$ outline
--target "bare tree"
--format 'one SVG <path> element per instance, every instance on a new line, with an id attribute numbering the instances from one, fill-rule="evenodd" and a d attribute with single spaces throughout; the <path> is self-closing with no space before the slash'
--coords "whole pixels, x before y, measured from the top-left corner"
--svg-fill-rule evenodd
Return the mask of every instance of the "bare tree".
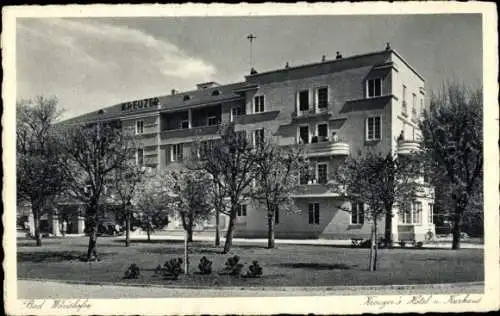
<path id="1" fill-rule="evenodd" d="M 99 210 L 103 204 L 105 185 L 116 170 L 124 168 L 129 160 L 133 159 L 134 152 L 130 136 L 121 133 L 119 126 L 115 126 L 111 123 L 99 123 L 84 125 L 67 125 L 64 129 L 64 136 L 61 140 L 60 145 L 66 155 L 66 163 L 61 166 L 71 178 L 68 187 L 71 196 L 85 204 L 85 214 L 89 229 L 89 242 L 87 256 L 87 260 L 98 259 L 97 250 L 97 237 L 99 221 Z"/>
<path id="2" fill-rule="evenodd" d="M 303 152 L 303 146 L 298 145 L 286 146 L 281 146 L 274 142 L 272 138 L 267 138 L 256 146 L 256 163 L 258 167 L 256 174 L 256 184 L 252 189 L 252 196 L 257 203 L 264 206 L 267 212 L 268 232 L 268 248 L 274 248 L 275 244 L 275 223 L 276 217 L 280 210 L 296 210 L 292 194 L 301 188 L 299 181 L 300 173 L 305 171 L 308 167 L 309 163 L 304 157 Z"/>
<path id="3" fill-rule="evenodd" d="M 147 232 L 147 240 L 151 242 L 151 234 L 154 230 L 161 229 L 169 224 L 169 219 L 168 217 L 171 213 L 168 208 L 171 198 L 171 183 L 168 179 L 168 175 L 166 171 L 158 170 L 153 170 L 153 171 L 145 173 L 142 180 L 135 191 L 135 196 L 132 202 L 134 210 L 134 222 Z"/>
<path id="4" fill-rule="evenodd" d="M 449 216 L 453 224 L 453 236 L 452 249 L 460 249 L 461 226 L 464 216 L 475 197 L 479 197 L 478 190 L 482 190 L 483 170 L 483 117 L 482 112 L 483 106 L 482 89 L 468 89 L 455 83 L 444 85 L 441 93 L 432 97 L 429 110 L 425 111 L 420 126 L 423 134 L 422 145 L 426 158 L 430 163 L 434 183 L 441 184 L 440 189 L 444 190 L 443 195 L 447 197 L 443 209 L 450 210 Z"/>
<path id="5" fill-rule="evenodd" d="M 49 206 L 56 196 L 65 190 L 67 179 L 66 174 L 61 170 L 62 154 L 57 144 L 58 134 L 53 124 L 60 118 L 60 113 L 57 109 L 57 99 L 39 96 L 32 100 L 22 100 L 17 103 L 16 112 L 16 152 L 17 164 L 16 168 L 17 184 L 17 197 L 19 201 L 28 201 L 31 205 L 34 221 L 34 231 L 37 246 L 41 246 L 42 242 L 40 230 L 40 218 L 45 208 Z"/>
<path id="6" fill-rule="evenodd" d="M 407 209 L 418 194 L 423 193 L 423 187 L 419 184 L 413 169 L 410 163 L 411 159 L 397 157 L 393 157 L 390 153 L 385 156 L 379 153 L 368 152 L 361 153 L 356 157 L 350 157 L 338 168 L 336 182 L 333 186 L 334 190 L 352 202 L 364 204 L 364 218 L 370 222 L 372 226 L 369 268 L 370 272 L 376 270 L 377 264 L 378 234 L 378 223 L 390 212 L 392 218 L 392 209 L 396 206 L 400 210 Z M 349 206 L 343 210 L 352 212 Z"/>
<path id="7" fill-rule="evenodd" d="M 255 150 L 254 146 L 247 138 L 244 133 L 235 131 L 233 124 L 229 124 L 222 127 L 219 133 L 221 138 L 212 146 L 208 147 L 204 153 L 203 158 L 198 161 L 197 168 L 204 170 L 212 176 L 213 181 L 216 181 L 218 188 L 225 193 L 229 201 L 229 210 L 221 209 L 220 211 L 229 216 L 229 221 L 223 253 L 229 252 L 232 246 L 232 239 L 237 211 L 246 198 L 250 197 L 251 193 L 249 188 L 255 176 L 257 169 Z"/>
<path id="8" fill-rule="evenodd" d="M 198 223 L 209 218 L 211 211 L 210 197 L 209 196 L 212 182 L 208 174 L 200 170 L 180 170 L 167 173 L 167 182 L 170 183 L 169 188 L 171 191 L 170 195 L 171 197 L 168 207 L 170 211 L 179 214 L 181 218 L 183 227 L 187 234 L 188 243 L 193 241 L 193 229 L 196 223 Z"/>
<path id="9" fill-rule="evenodd" d="M 120 212 L 123 214 L 125 222 L 125 245 L 127 248 L 130 244 L 130 233 L 131 217 L 133 213 L 133 207 L 132 203 L 145 172 L 145 167 L 137 164 L 135 161 L 131 160 L 124 164 L 123 168 L 116 169 L 113 173 L 113 198 L 120 206 Z"/>

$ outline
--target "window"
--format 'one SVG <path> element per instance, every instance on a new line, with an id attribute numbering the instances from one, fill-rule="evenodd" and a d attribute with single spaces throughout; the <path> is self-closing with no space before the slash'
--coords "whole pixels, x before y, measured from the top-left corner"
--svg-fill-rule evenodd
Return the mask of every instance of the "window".
<path id="1" fill-rule="evenodd" d="M 407 114 L 407 97 L 406 99 L 407 92 L 407 88 L 404 84 L 403 86 L 402 101 L 402 114 L 406 116 Z"/>
<path id="2" fill-rule="evenodd" d="M 366 123 L 366 140 L 371 141 L 376 140 L 380 140 L 381 138 L 381 117 L 379 116 L 377 117 L 371 117 L 367 118 Z"/>
<path id="3" fill-rule="evenodd" d="M 417 111 L 417 106 L 416 95 L 414 92 L 412 95 L 412 113 L 415 115 Z"/>
<path id="4" fill-rule="evenodd" d="M 188 95 L 184 95 L 183 98 L 184 101 L 186 101 L 190 100 L 190 96 Z"/>
<path id="5" fill-rule="evenodd" d="M 189 127 L 189 123 L 188 119 L 184 119 L 182 120 L 181 121 L 181 129 L 188 129 Z"/>
<path id="6" fill-rule="evenodd" d="M 258 129 L 254 131 L 254 142 L 255 146 L 262 145 L 263 145 L 264 141 L 264 129 Z"/>
<path id="7" fill-rule="evenodd" d="M 434 222 L 434 207 L 433 203 L 429 203 L 428 205 L 429 207 L 428 218 L 428 222 L 429 224 L 433 224 Z"/>
<path id="8" fill-rule="evenodd" d="M 415 202 L 413 205 L 412 223 L 415 224 L 421 224 L 422 220 L 422 203 L 420 202 Z"/>
<path id="9" fill-rule="evenodd" d="M 359 202 L 352 202 L 351 205 L 351 224 L 357 225 L 361 225 L 364 224 L 364 204 Z"/>
<path id="10" fill-rule="evenodd" d="M 320 140 L 325 140 L 325 139 L 328 135 L 328 125 L 326 123 L 322 123 L 317 125 L 317 134 Z"/>
<path id="11" fill-rule="evenodd" d="M 309 206 L 309 224 L 319 224 L 319 220 L 320 210 L 319 203 L 310 203 Z"/>
<path id="12" fill-rule="evenodd" d="M 136 163 L 139 165 L 143 165 L 144 163 L 144 150 L 142 148 L 138 148 L 137 150 L 136 157 Z"/>
<path id="13" fill-rule="evenodd" d="M 322 109 L 327 108 L 328 104 L 328 88 L 326 87 L 322 88 L 319 88 L 317 91 L 318 103 L 318 109 Z"/>
<path id="14" fill-rule="evenodd" d="M 208 116 L 208 126 L 210 126 L 217 125 L 218 123 L 217 116 Z"/>
<path id="15" fill-rule="evenodd" d="M 423 113 L 424 111 L 424 101 L 422 97 L 420 100 L 420 113 Z"/>
<path id="16" fill-rule="evenodd" d="M 262 95 L 258 96 L 257 95 L 254 99 L 254 111 L 255 113 L 259 113 L 264 112 L 264 96 Z"/>
<path id="17" fill-rule="evenodd" d="M 215 90 L 210 94 L 213 96 L 219 96 L 220 95 L 220 91 L 219 90 Z"/>
<path id="18" fill-rule="evenodd" d="M 143 134 L 144 130 L 144 122 L 142 121 L 136 121 L 136 134 Z"/>
<path id="19" fill-rule="evenodd" d="M 309 108 L 309 92 L 308 90 L 304 90 L 299 92 L 299 110 L 302 111 L 307 111 Z"/>
<path id="20" fill-rule="evenodd" d="M 328 179 L 327 180 L 328 174 L 328 165 L 325 163 L 318 163 L 317 166 L 317 173 L 318 183 L 322 184 L 326 184 Z"/>
<path id="21" fill-rule="evenodd" d="M 241 115 L 241 108 L 239 107 L 235 107 L 231 109 L 231 114 L 230 121 L 233 122 L 236 117 Z"/>
<path id="22" fill-rule="evenodd" d="M 410 224 L 417 225 L 421 224 L 422 214 L 422 203 L 420 202 L 414 202 L 411 207 L 411 208 L 404 210 L 400 217 L 400 222 L 403 224 Z"/>
<path id="23" fill-rule="evenodd" d="M 309 143 L 309 128 L 306 124 L 305 126 L 300 126 L 299 129 L 299 141 L 300 141 L 305 144 Z"/>
<path id="24" fill-rule="evenodd" d="M 277 209 L 276 208 L 274 216 L 275 222 L 275 224 L 279 224 L 280 219 L 279 216 L 279 210 Z"/>
<path id="25" fill-rule="evenodd" d="M 309 176 L 307 172 L 305 171 L 300 171 L 299 176 L 299 182 L 301 185 L 305 185 L 308 184 L 308 180 Z"/>
<path id="26" fill-rule="evenodd" d="M 243 204 L 245 205 L 240 205 L 238 209 L 237 210 L 237 216 L 239 217 L 243 216 L 247 216 L 247 205 Z"/>
<path id="27" fill-rule="evenodd" d="M 377 79 L 373 79 L 367 80 L 367 96 L 368 98 L 377 97 L 382 95 L 382 82 L 381 78 L 375 78 Z"/>
<path id="28" fill-rule="evenodd" d="M 171 161 L 181 161 L 183 158 L 183 145 L 181 142 L 180 144 L 176 144 L 172 145 L 171 157 Z"/>

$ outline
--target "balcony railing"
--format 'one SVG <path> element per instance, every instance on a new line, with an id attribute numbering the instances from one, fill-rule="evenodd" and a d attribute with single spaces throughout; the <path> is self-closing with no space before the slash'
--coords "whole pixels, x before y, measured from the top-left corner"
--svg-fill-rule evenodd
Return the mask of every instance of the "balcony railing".
<path id="1" fill-rule="evenodd" d="M 220 126 L 219 124 L 215 125 L 210 125 L 193 127 L 188 129 L 184 129 L 164 130 L 162 132 L 162 136 L 167 138 L 182 137 L 194 136 L 201 135 L 217 134 L 218 131 Z"/>
<path id="2" fill-rule="evenodd" d="M 418 141 L 414 140 L 401 140 L 399 141 L 398 142 L 398 154 L 405 155 L 411 154 L 412 153 L 417 152 L 420 150 L 420 146 Z"/>
<path id="3" fill-rule="evenodd" d="M 301 111 L 302 110 L 296 111 L 295 110 L 292 114 L 292 118 L 300 118 L 305 117 L 305 118 L 314 116 L 319 115 L 329 115 L 333 114 L 329 110 L 328 106 L 320 108 L 316 106 L 311 106 L 309 109 Z"/>
<path id="4" fill-rule="evenodd" d="M 306 144 L 305 149 L 305 155 L 308 157 L 317 157 L 338 156 L 342 156 L 349 155 L 350 150 L 349 149 L 349 144 L 345 142 L 336 140 L 337 141 L 332 141 L 327 139 L 319 140 L 315 142 L 313 138 L 313 142 L 309 144 Z"/>

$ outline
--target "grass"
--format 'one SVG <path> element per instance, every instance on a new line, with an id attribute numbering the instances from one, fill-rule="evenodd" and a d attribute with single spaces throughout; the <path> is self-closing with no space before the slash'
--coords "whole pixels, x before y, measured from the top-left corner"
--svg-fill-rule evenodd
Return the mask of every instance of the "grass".
<path id="1" fill-rule="evenodd" d="M 379 266 L 376 272 L 367 272 L 369 249 L 345 248 L 326 246 L 296 245 L 279 245 L 274 249 L 266 249 L 262 244 L 251 244 L 235 245 L 230 254 L 221 254 L 219 249 L 215 249 L 211 243 L 194 241 L 190 246 L 190 276 L 181 275 L 177 281 L 163 279 L 153 276 L 155 267 L 172 258 L 183 257 L 183 241 L 158 241 L 149 243 L 145 241 L 133 241 L 130 247 L 124 247 L 124 243 L 113 238 L 98 238 L 98 252 L 102 259 L 100 262 L 87 263 L 82 260 L 86 252 L 88 239 L 83 237 L 44 239 L 42 247 L 35 247 L 32 240 L 17 240 L 17 271 L 19 279 L 43 279 L 100 283 L 154 284 L 168 286 L 204 286 L 208 287 L 229 286 L 245 287 L 258 286 L 307 286 L 374 285 L 439 283 L 484 281 L 483 249 L 464 249 L 457 251 L 445 249 L 379 249 Z M 259 279 L 246 279 L 217 274 L 224 266 L 225 260 L 232 255 L 238 255 L 244 265 L 243 274 L 254 259 L 263 267 L 263 277 Z M 196 274 L 201 256 L 206 256 L 213 264 L 214 273 L 210 275 Z M 122 275 L 132 262 L 141 267 L 139 279 L 125 280 Z"/>

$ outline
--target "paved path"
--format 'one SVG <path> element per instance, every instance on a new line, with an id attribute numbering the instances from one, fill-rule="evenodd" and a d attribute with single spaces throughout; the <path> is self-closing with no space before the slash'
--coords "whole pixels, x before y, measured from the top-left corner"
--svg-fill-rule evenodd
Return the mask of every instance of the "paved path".
<path id="1" fill-rule="evenodd" d="M 398 295 L 421 294 L 481 293 L 485 290 L 482 282 L 446 284 L 401 285 L 391 286 L 358 286 L 316 287 L 261 288 L 245 289 L 237 287 L 227 287 L 218 289 L 172 288 L 153 286 L 144 287 L 136 286 L 98 285 L 76 284 L 47 281 L 19 280 L 17 284 L 18 288 L 18 299 L 53 298 L 87 298 L 91 299 L 132 298 L 157 298 L 180 297 L 215 297 L 248 296 L 258 297 L 267 296 L 300 296 L 313 295 L 317 296 L 332 295 L 372 295 L 391 294 Z"/>
<path id="2" fill-rule="evenodd" d="M 352 244 L 351 240 L 342 240 L 320 239 L 276 239 L 274 243 L 279 244 L 313 245 L 350 246 Z M 151 240 L 183 240 L 185 236 L 179 235 L 168 235 L 165 233 L 160 234 L 155 234 L 151 235 Z M 267 244 L 267 239 L 251 238 L 252 239 L 242 238 L 233 238 L 233 244 L 244 243 Z M 440 242 L 424 244 L 424 248 L 440 248 L 451 249 L 451 242 L 443 241 L 445 242 Z M 459 245 L 464 249 L 481 249 L 485 246 L 481 244 L 476 244 L 463 242 Z M 206 236 L 202 235 L 198 236 L 195 233 L 194 240 L 201 241 L 213 241 L 213 236 Z M 135 233 L 131 234 L 131 239 L 138 239 L 143 240 L 147 239 L 146 234 L 138 233 L 140 234 Z M 122 240 L 126 237 L 121 236 L 115 238 Z M 225 242 L 224 239 L 221 235 L 221 243 Z M 394 247 L 398 247 L 397 243 Z"/>

